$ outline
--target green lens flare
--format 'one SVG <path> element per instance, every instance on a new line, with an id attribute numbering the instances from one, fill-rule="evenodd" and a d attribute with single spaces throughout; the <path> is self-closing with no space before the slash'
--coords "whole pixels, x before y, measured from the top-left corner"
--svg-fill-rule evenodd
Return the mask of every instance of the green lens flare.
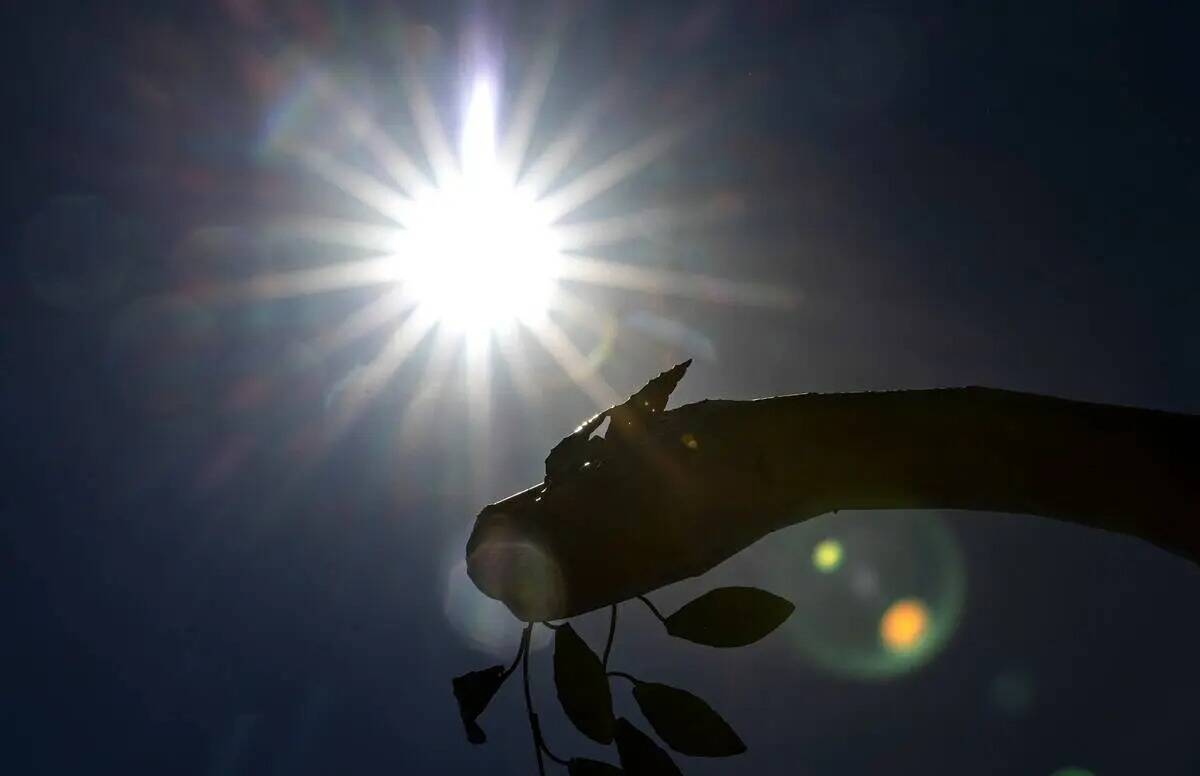
<path id="1" fill-rule="evenodd" d="M 830 573 L 836 570 L 842 563 L 844 551 L 841 543 L 834 539 L 824 539 L 816 544 L 813 550 L 812 557 L 814 568 L 824 573 Z"/>
<path id="2" fill-rule="evenodd" d="M 1008 670 L 996 676 L 991 683 L 989 693 L 991 701 L 998 710 L 1010 716 L 1020 716 L 1028 712 L 1034 703 L 1036 696 L 1034 681 L 1032 675 L 1027 672 L 1015 670 Z"/>
<path id="3" fill-rule="evenodd" d="M 966 594 L 964 561 L 955 537 L 936 513 L 912 511 L 843 511 L 794 525 L 755 550 L 750 565 L 761 586 L 791 600 L 797 609 L 782 628 L 798 657 L 834 673 L 865 680 L 884 680 L 916 670 L 936 656 L 947 643 L 960 621 Z"/>

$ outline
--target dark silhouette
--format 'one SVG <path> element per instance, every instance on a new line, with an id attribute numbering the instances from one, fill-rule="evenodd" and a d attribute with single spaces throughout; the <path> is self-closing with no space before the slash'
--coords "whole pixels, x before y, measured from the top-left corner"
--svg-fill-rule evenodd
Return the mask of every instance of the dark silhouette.
<path id="1" fill-rule="evenodd" d="M 555 447 L 547 459 L 547 481 L 482 509 L 466 548 L 469 574 L 479 588 L 528 622 L 570 617 L 619 602 L 704 572 L 772 531 L 838 509 L 956 509 L 1035 514 L 1134 536 L 1200 562 L 1200 525 L 1194 520 L 1200 494 L 1194 463 L 1200 456 L 1200 417 L 976 387 L 844 394 L 805 394 L 748 401 L 706 400 L 664 412 L 666 398 L 687 367 L 687 361 L 655 379 L 624 403 L 593 417 Z M 591 436 L 607 416 L 612 425 L 604 437 Z"/>
<path id="2" fill-rule="evenodd" d="M 691 361 L 665 371 L 622 404 L 593 416 L 555 446 L 547 458 L 545 482 L 487 507 L 480 514 L 467 546 L 468 573 L 479 588 L 528 623 L 514 664 L 460 676 L 453 685 L 471 742 L 485 739 L 475 720 L 509 674 L 523 662 L 526 701 L 539 769 L 545 755 L 575 774 L 620 773 L 607 762 L 556 757 L 545 743 L 529 696 L 527 667 L 530 629 L 539 621 L 555 629 L 555 685 L 564 710 L 578 730 L 599 743 L 615 743 L 623 770 L 630 773 L 679 773 L 669 755 L 628 721 L 613 718 L 610 679 L 631 681 L 635 699 L 657 734 L 672 750 L 695 756 L 730 756 L 746 749 L 732 728 L 702 700 L 684 691 L 607 669 L 619 603 L 637 597 L 647 605 L 671 635 L 720 648 L 753 643 L 780 625 L 792 613 L 791 603 L 755 588 L 722 588 L 702 596 L 666 618 L 644 594 L 706 571 L 774 530 L 838 509 L 944 508 L 1040 515 L 1141 538 L 1193 561 L 1200 561 L 1200 480 L 1194 472 L 1200 417 L 975 387 L 848 394 L 808 394 L 747 401 L 706 400 L 666 412 L 666 403 Z M 610 605 L 612 626 L 601 658 L 567 625 L 550 623 Z"/>
<path id="3" fill-rule="evenodd" d="M 615 634 L 618 607 L 611 606 L 610 628 L 602 658 L 596 654 L 568 623 L 542 623 L 555 631 L 553 663 L 556 694 L 566 715 L 580 732 L 599 744 L 616 744 L 621 769 L 605 762 L 581 758 L 566 759 L 554 753 L 544 739 L 529 688 L 528 659 L 533 622 L 526 625 L 516 658 L 507 669 L 499 665 L 457 677 L 452 684 L 468 740 L 476 745 L 486 742 L 486 735 L 476 720 L 506 680 L 521 663 L 526 706 L 539 770 L 543 774 L 545 757 L 568 768 L 570 776 L 586 776 L 627 772 L 633 774 L 676 774 L 680 772 L 667 752 L 626 719 L 614 717 L 611 683 L 615 678 L 631 684 L 634 699 L 658 736 L 673 750 L 689 756 L 724 757 L 746 752 L 746 745 L 730 725 L 702 699 L 680 688 L 642 680 L 626 672 L 609 670 L 608 663 Z M 756 642 L 782 624 L 793 611 L 792 603 L 757 588 L 729 587 L 710 591 L 665 618 L 647 598 L 639 596 L 672 636 L 715 647 L 734 647 Z"/>

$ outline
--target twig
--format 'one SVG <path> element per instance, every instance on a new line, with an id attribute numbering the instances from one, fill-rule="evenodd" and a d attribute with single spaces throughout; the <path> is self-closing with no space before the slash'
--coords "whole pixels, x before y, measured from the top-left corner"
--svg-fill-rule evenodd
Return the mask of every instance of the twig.
<path id="1" fill-rule="evenodd" d="M 606 672 L 606 676 L 623 678 L 635 685 L 642 684 L 643 682 L 635 677 L 627 673 L 616 671 Z"/>
<path id="2" fill-rule="evenodd" d="M 540 723 L 537 723 L 537 740 L 542 752 L 553 761 L 559 765 L 568 766 L 568 760 L 556 756 L 549 748 L 545 741 L 544 737 L 541 732 Z M 535 714 L 535 722 L 538 716 Z"/>
<path id="3" fill-rule="evenodd" d="M 527 650 L 529 645 L 529 640 L 524 632 L 516 655 L 513 661 L 503 673 L 500 681 L 503 683 L 513 672 L 521 661 Z"/>
<path id="4" fill-rule="evenodd" d="M 617 620 L 617 604 L 612 604 L 611 611 L 610 625 L 606 643 L 603 654 L 602 664 L 606 669 L 613 644 Z"/>
<path id="5" fill-rule="evenodd" d="M 537 714 L 533 710 L 529 678 L 528 662 L 529 658 L 531 634 L 533 624 L 529 623 L 523 633 L 522 646 L 520 654 L 522 666 L 524 696 L 535 747 L 539 776 L 545 776 L 543 753 L 553 761 L 558 764 L 566 766 L 568 761 L 557 756 L 549 749 L 542 735 Z"/>
<path id="6" fill-rule="evenodd" d="M 529 646 L 533 624 L 529 623 L 524 630 L 522 638 L 522 646 L 521 650 L 524 696 L 534 744 L 539 776 L 546 776 L 542 754 L 542 747 L 540 739 L 540 729 L 533 708 L 530 689 L 528 668 Z"/>
<path id="7" fill-rule="evenodd" d="M 665 624 L 666 620 L 648 598 L 643 595 L 640 595 L 636 597 L 648 607 L 657 619 Z"/>

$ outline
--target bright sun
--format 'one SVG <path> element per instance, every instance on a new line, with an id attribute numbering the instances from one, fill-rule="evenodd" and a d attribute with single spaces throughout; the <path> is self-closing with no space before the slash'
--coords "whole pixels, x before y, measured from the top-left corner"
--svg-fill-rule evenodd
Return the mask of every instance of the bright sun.
<path id="1" fill-rule="evenodd" d="M 452 178 L 424 191 L 413 200 L 397 252 L 400 280 L 433 321 L 465 333 L 481 334 L 520 320 L 529 321 L 542 317 L 553 297 L 560 252 L 552 222 L 545 209 L 529 192 L 518 187 L 497 159 L 495 143 L 495 96 L 488 82 L 481 80 L 474 85 L 464 123 L 460 151 L 460 168 Z"/>
<path id="2" fill-rule="evenodd" d="M 270 143 L 372 214 L 372 221 L 309 215 L 287 217 L 271 228 L 281 234 L 354 251 L 355 256 L 267 273 L 205 292 L 217 299 L 269 299 L 364 289 L 362 304 L 295 345 L 306 363 L 316 363 L 377 334 L 378 347 L 344 379 L 331 402 L 337 412 L 333 436 L 350 425 L 410 361 L 425 355 L 425 372 L 413 397 L 436 394 L 453 361 L 462 364 L 472 433 L 487 434 L 492 368 L 502 363 L 531 396 L 536 367 L 530 345 L 540 350 L 600 408 L 622 399 L 597 368 L 619 325 L 614 311 L 592 299 L 599 288 L 655 297 L 670 295 L 720 303 L 791 307 L 794 295 L 786 289 L 662 267 L 656 255 L 640 261 L 619 261 L 602 256 L 607 248 L 734 214 L 718 198 L 693 206 L 638 208 L 603 218 L 588 218 L 588 205 L 664 156 L 707 109 L 694 105 L 642 139 L 625 145 L 593 165 L 582 164 L 590 136 L 603 126 L 605 98 L 600 94 L 566 116 L 560 133 L 535 144 L 538 115 L 552 72 L 558 41 L 550 35 L 513 99 L 505 102 L 503 131 L 498 130 L 501 98 L 494 75 L 481 67 L 470 84 L 456 144 L 445 132 L 438 109 L 420 77 L 405 78 L 409 126 L 418 142 L 404 148 L 333 77 L 317 76 L 305 82 L 315 103 L 326 109 L 313 129 L 338 131 L 356 140 L 349 152 L 366 152 L 373 169 L 366 169 L 283 125 Z M 483 437 L 470 440 L 472 453 L 481 456 L 489 447 Z M 412 397 L 405 415 L 419 405 Z"/>

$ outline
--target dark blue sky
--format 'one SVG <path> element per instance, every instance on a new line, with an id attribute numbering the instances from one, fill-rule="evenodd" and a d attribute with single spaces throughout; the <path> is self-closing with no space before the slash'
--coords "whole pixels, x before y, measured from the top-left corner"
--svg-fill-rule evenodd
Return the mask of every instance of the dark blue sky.
<path id="1" fill-rule="evenodd" d="M 456 370 L 437 391 L 413 401 L 436 359 L 427 342 L 343 435 L 327 435 L 346 375 L 372 358 L 385 334 L 298 365 L 288 348 L 360 309 L 370 292 L 352 291 L 235 304 L 204 297 L 203 289 L 328 259 L 329 248 L 263 238 L 270 219 L 296 213 L 365 218 L 362 208 L 276 154 L 278 145 L 300 140 L 362 163 L 367 158 L 311 94 L 313 73 L 328 73 L 405 148 L 415 141 L 398 80 L 397 50 L 424 51 L 422 77 L 453 126 L 467 30 L 482 31 L 511 88 L 524 76 L 546 22 L 540 5 L 230 1 L 207 3 L 43 3 L 7 13 L 0 50 L 2 126 L 0 387 L 5 485 L 0 502 L 4 676 L 0 686 L 0 770 L 9 774 L 87 772 L 232 774 L 532 773 L 533 764 L 517 687 L 505 687 L 483 719 L 488 745 L 466 744 L 450 691 L 450 677 L 508 659 L 480 649 L 480 635 L 514 644 L 515 622 L 497 636 L 452 571 L 477 508 L 537 480 L 547 449 L 596 407 L 528 340 L 536 402 L 500 369 L 492 384 L 491 432 L 482 443 Z M 580 289 L 613 322 L 600 375 L 623 395 L 677 359 L 698 357 L 675 399 L 977 384 L 1200 413 L 1196 212 L 1200 202 L 1194 43 L 1188 17 L 1134 3 L 956 4 L 784 3 L 583 3 L 571 12 L 533 143 L 546 143 L 588 99 L 613 89 L 578 169 L 649 134 L 695 105 L 709 117 L 663 157 L 590 204 L 580 219 L 668 206 L 727 215 L 608 247 L 611 259 L 775 285 L 800 295 L 794 309 L 766 309 L 615 290 Z M 1100 775 L 1199 773 L 1200 569 L 1134 541 L 1018 516 L 938 515 L 962 564 L 965 594 L 945 645 L 924 665 L 883 681 L 847 675 L 811 659 L 782 632 L 749 649 L 716 654 L 671 643 L 645 612 L 628 606 L 613 658 L 629 670 L 689 688 L 718 707 L 751 747 L 734 761 L 680 760 L 686 773 L 841 774 L 909 773 L 1044 774 L 1075 764 Z M 793 598 L 805 596 L 808 532 L 773 537 L 711 576 L 659 594 L 668 608 L 717 583 L 759 582 Z M 601 756 L 565 724 L 550 688 L 549 650 L 534 653 L 535 693 L 554 748 Z M 873 552 L 940 562 L 926 545 L 880 528 Z M 604 624 L 590 617 L 581 630 L 596 645 Z"/>

